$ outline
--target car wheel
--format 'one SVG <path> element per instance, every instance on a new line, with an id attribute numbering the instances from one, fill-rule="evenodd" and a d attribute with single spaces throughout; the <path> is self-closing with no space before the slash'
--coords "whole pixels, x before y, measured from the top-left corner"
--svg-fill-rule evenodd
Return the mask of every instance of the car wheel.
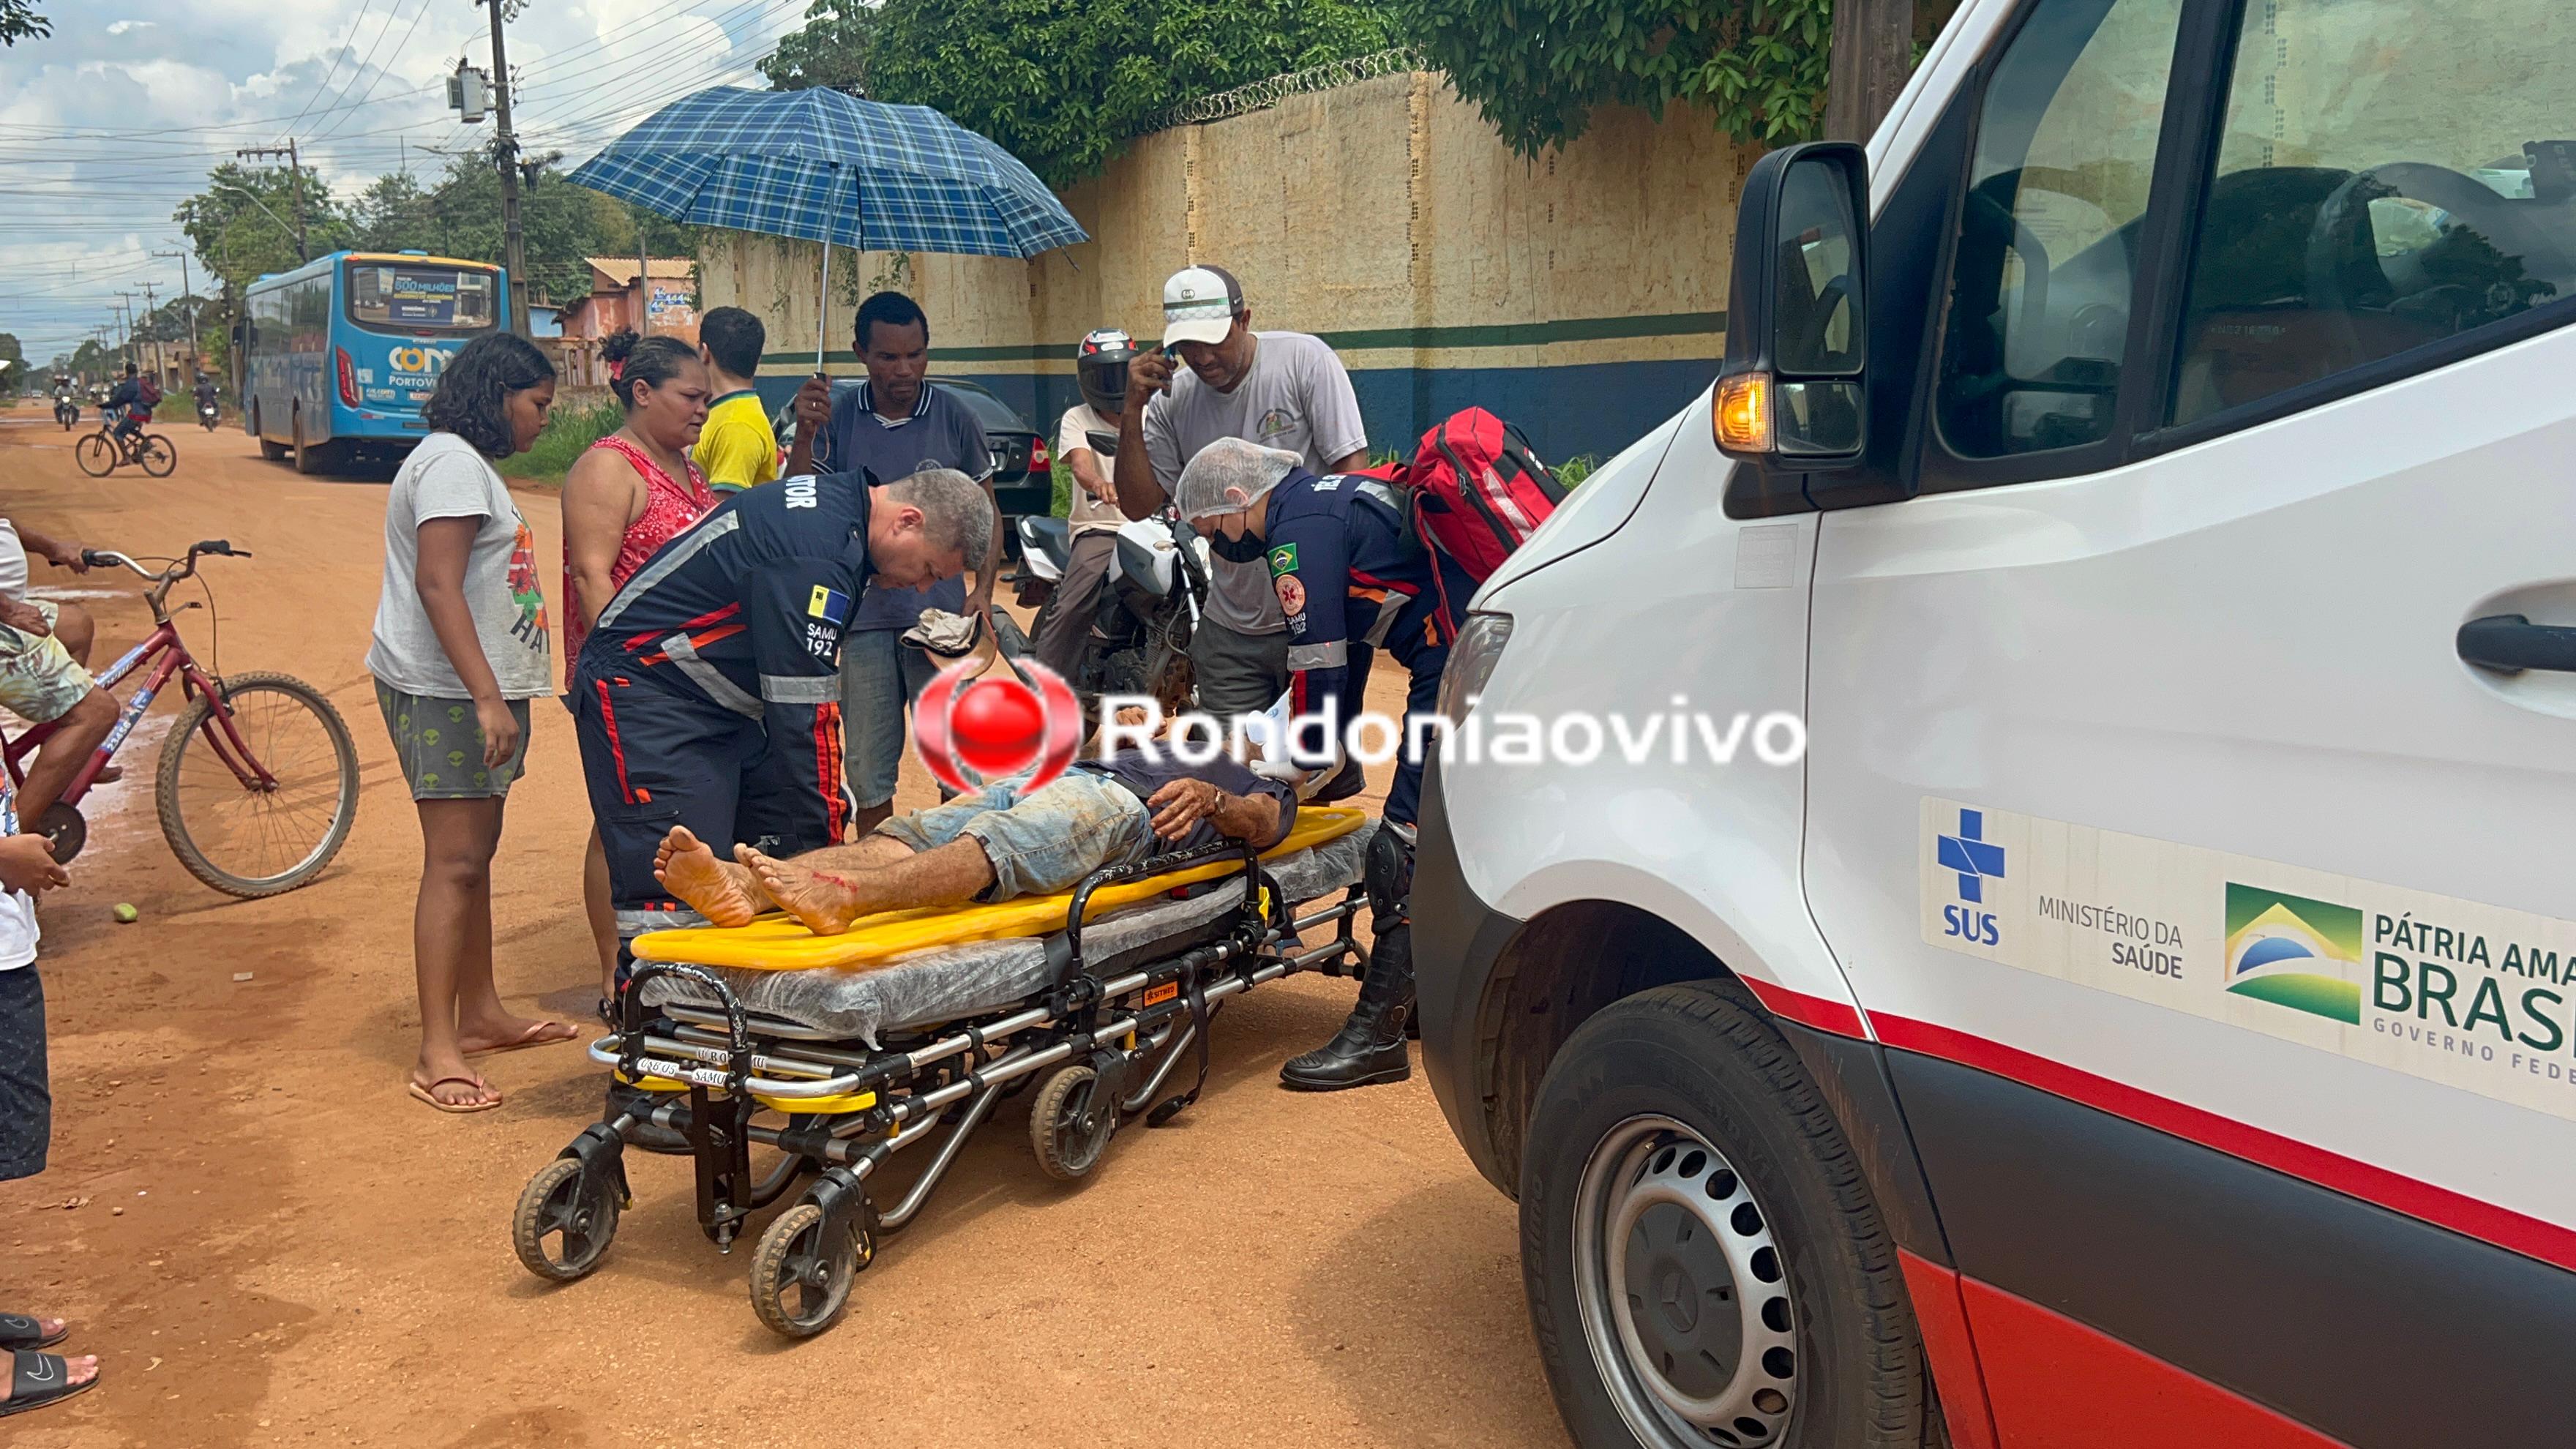
<path id="1" fill-rule="evenodd" d="M 1918 1446 L 1936 1442 L 1922 1356 L 1894 1249 L 1850 1146 L 1798 1058 L 1737 985 L 1714 983 L 1658 989 L 1612 1003 L 1575 1031 L 1548 1070 L 1530 1119 L 1520 1192 L 1524 1280 L 1543 1361 L 1565 1424 L 1585 1449 L 1739 1449 Z"/>

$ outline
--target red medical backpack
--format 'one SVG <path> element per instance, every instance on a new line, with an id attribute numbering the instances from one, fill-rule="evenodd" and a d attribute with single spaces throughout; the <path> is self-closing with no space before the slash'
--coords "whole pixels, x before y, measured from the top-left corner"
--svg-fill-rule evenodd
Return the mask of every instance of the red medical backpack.
<path id="1" fill-rule="evenodd" d="M 1415 528 L 1428 543 L 1454 560 L 1470 577 L 1481 583 L 1552 514 L 1567 492 L 1532 451 L 1520 430 L 1479 406 L 1458 412 L 1423 435 L 1413 459 L 1397 479 L 1412 492 Z"/>

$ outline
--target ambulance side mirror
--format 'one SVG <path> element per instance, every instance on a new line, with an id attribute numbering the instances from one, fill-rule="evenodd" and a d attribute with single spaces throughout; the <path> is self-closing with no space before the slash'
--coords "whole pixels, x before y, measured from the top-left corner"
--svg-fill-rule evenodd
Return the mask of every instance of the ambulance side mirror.
<path id="1" fill-rule="evenodd" d="M 1741 461 L 1793 472 L 1831 471 L 1859 463 L 1867 442 L 1866 316 L 1867 166 L 1864 149 L 1849 142 L 1816 142 L 1775 150 L 1757 163 L 1743 186 L 1734 247 L 1725 359 L 1715 387 L 1714 426 L 1719 449 Z"/>

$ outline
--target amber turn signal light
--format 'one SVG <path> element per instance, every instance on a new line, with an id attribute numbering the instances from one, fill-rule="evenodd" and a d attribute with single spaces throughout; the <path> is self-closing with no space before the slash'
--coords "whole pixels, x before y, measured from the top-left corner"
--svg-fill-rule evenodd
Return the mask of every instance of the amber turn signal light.
<path id="1" fill-rule="evenodd" d="M 1766 372 L 1748 372 L 1721 378 L 1716 385 L 1713 419 L 1717 446 L 1731 454 L 1768 454 L 1773 448 L 1773 411 L 1772 376 Z"/>

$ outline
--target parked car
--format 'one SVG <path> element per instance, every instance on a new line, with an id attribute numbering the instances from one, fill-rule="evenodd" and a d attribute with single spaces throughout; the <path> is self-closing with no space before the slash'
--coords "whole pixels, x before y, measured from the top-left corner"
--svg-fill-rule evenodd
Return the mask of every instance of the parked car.
<path id="1" fill-rule="evenodd" d="M 2576 438 L 2576 11 L 2554 0 L 1966 1 L 1869 141 L 1775 150 L 1743 182 L 1724 363 L 1714 390 L 1594 474 L 1476 596 L 1443 684 L 1461 736 L 1590 715 L 1590 763 L 1450 756 L 1431 766 L 1412 902 L 1424 1058 L 1449 1124 L 1487 1178 L 1519 1200 L 1525 1290 L 1555 1400 L 1585 1449 L 1955 1444 L 1960 1449 L 2576 1444 L 2576 1397 L 2545 1389 L 2530 1352 L 2576 1320 L 2576 530 L 2568 467 Z M 1793 764 L 1718 755 L 1735 711 L 1803 718 Z"/>
<path id="2" fill-rule="evenodd" d="M 996 498 L 1007 521 L 1023 515 L 1047 516 L 1052 506 L 1052 462 L 1046 440 L 997 395 L 977 383 L 959 378 L 931 377 L 927 381 L 952 393 L 967 405 L 986 429 L 987 445 L 996 468 L 994 480 Z M 793 444 L 796 421 L 792 401 L 778 409 L 770 418 L 783 457 Z M 836 405 L 843 394 L 859 385 L 861 378 L 834 379 L 833 394 Z M 1006 543 L 1016 551 L 1016 530 L 1004 528 Z"/>

